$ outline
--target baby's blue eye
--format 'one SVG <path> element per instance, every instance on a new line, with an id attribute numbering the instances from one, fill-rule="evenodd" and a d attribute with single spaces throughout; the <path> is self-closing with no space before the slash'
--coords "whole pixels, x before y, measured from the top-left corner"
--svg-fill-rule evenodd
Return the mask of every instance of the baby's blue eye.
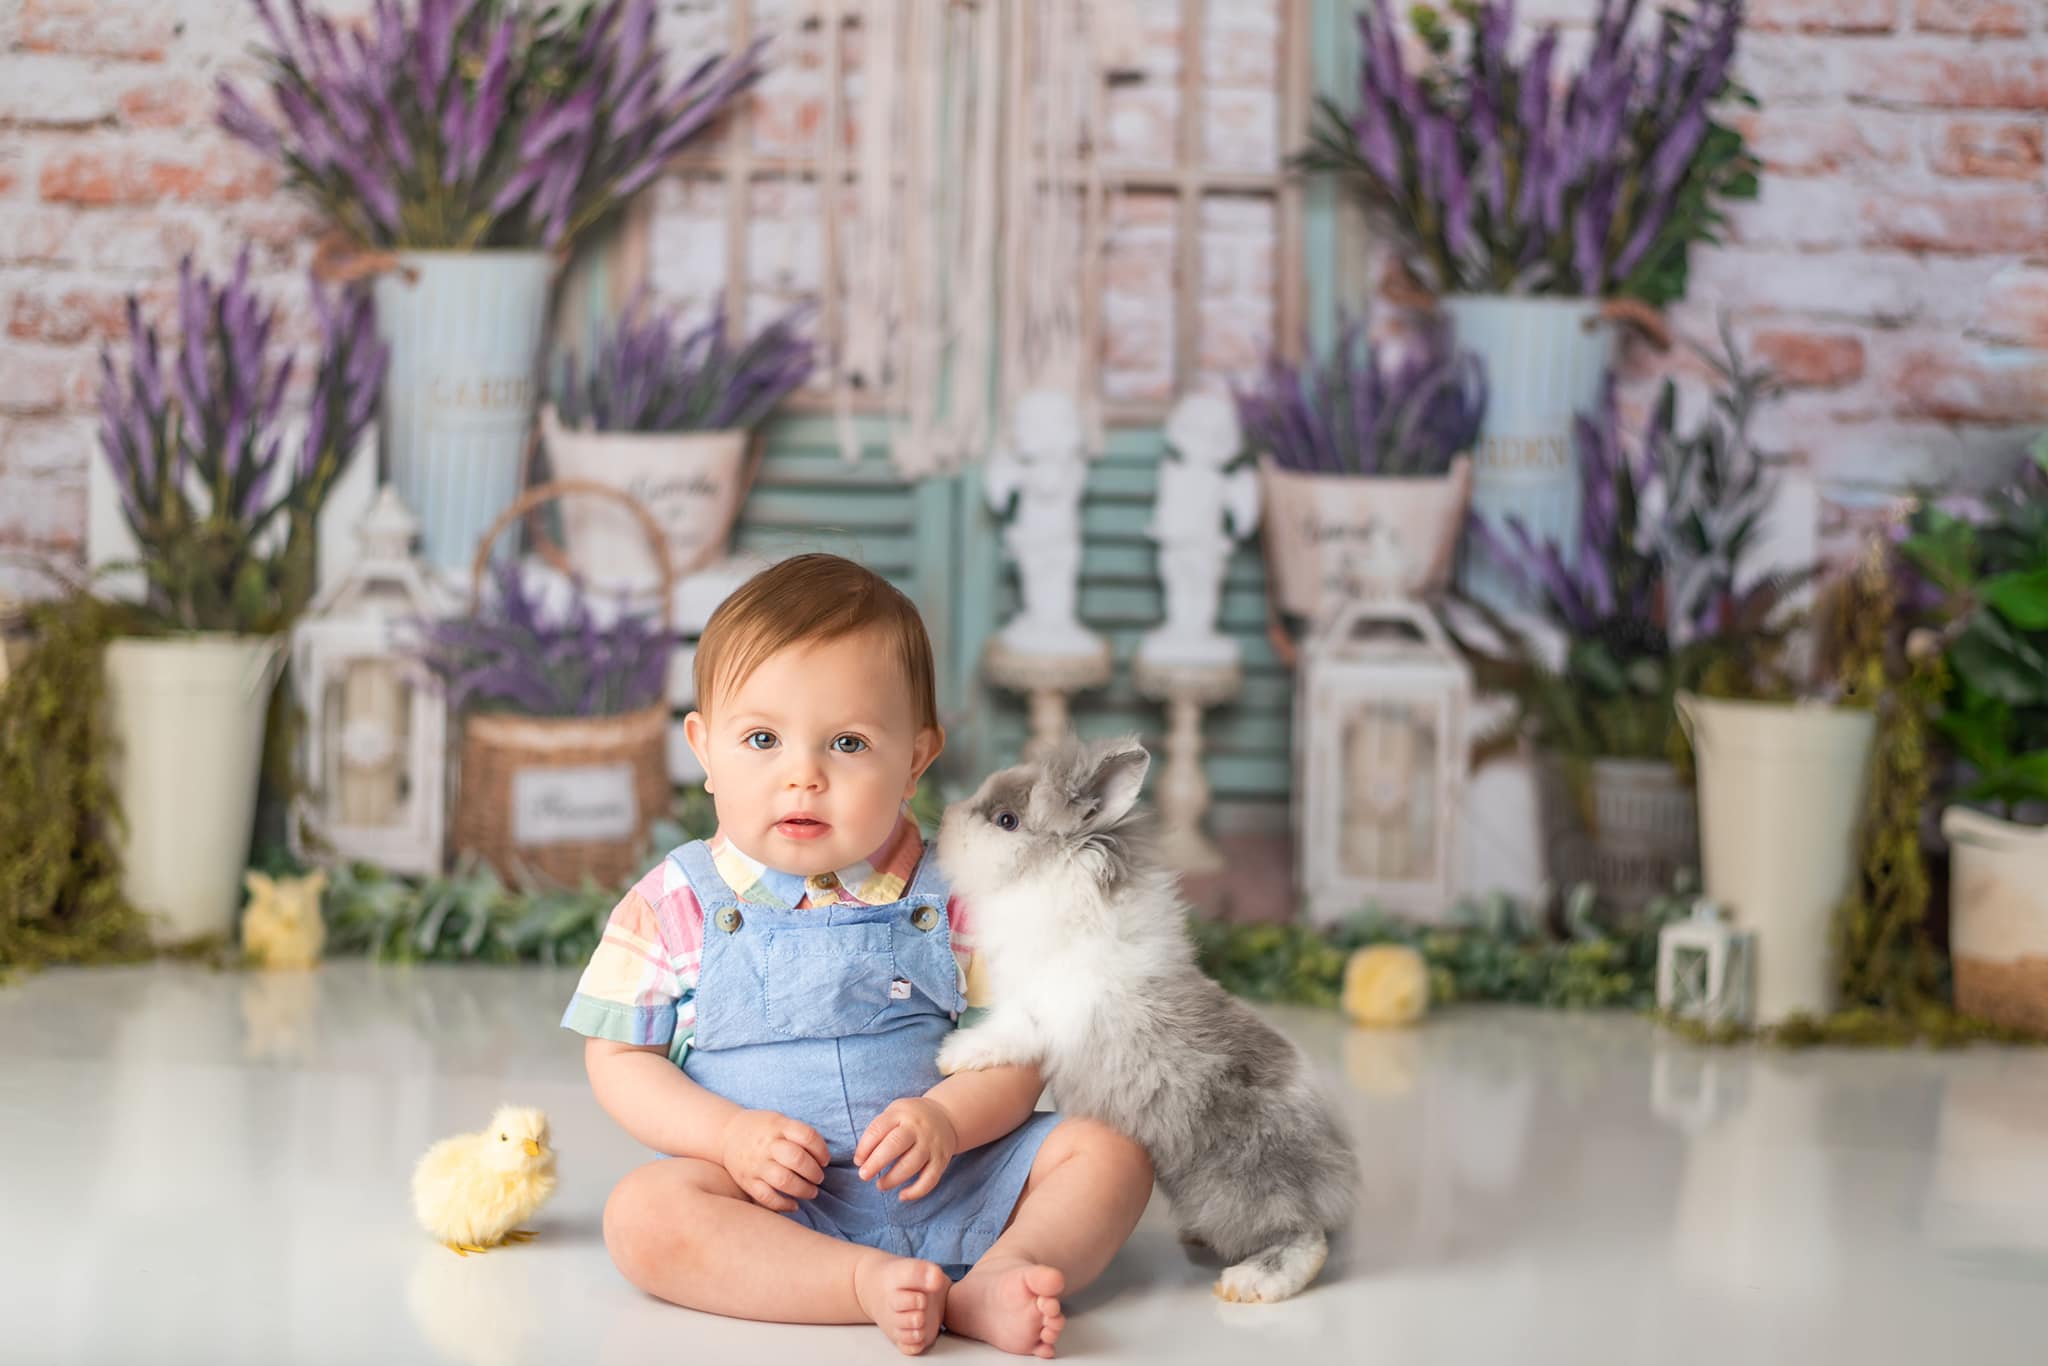
<path id="1" fill-rule="evenodd" d="M 749 747 L 758 750 L 763 750 L 772 746 L 776 741 L 776 737 L 771 733 L 764 730 L 760 730 L 751 733 L 745 737 L 743 743 Z M 763 740 L 767 743 L 758 744 L 755 742 Z"/>
<path id="2" fill-rule="evenodd" d="M 862 752 L 868 748 L 868 743 L 859 737 L 852 735 L 842 735 L 835 738 L 832 744 L 836 751 L 847 754 L 852 754 Z"/>

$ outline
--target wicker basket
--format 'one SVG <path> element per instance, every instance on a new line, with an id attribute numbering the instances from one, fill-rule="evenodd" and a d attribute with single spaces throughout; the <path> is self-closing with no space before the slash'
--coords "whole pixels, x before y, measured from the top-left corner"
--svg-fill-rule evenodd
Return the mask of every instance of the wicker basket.
<path id="1" fill-rule="evenodd" d="M 624 887 L 640 872 L 650 823 L 671 806 L 672 791 L 667 752 L 670 720 L 665 688 L 662 700 L 639 711 L 615 716 L 554 718 L 485 713 L 464 718 L 454 829 L 457 852 L 478 855 L 510 881 L 575 885 L 589 878 L 601 885 Z M 558 480 L 529 489 L 504 512 L 479 544 L 472 571 L 472 612 L 478 607 L 493 544 L 509 526 L 538 506 L 571 493 L 609 498 L 629 509 L 646 534 L 659 572 L 660 616 L 664 630 L 672 629 L 673 574 L 662 530 L 635 499 L 603 484 Z"/>

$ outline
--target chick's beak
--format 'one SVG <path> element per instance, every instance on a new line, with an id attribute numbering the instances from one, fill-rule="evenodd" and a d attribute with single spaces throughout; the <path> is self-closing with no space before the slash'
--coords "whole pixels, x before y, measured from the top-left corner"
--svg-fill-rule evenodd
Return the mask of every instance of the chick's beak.
<path id="1" fill-rule="evenodd" d="M 526 1155 L 530 1157 L 536 1157 L 540 1155 L 542 1150 L 541 1145 L 535 1140 L 530 1138 L 523 1141 L 522 1145 Z"/>

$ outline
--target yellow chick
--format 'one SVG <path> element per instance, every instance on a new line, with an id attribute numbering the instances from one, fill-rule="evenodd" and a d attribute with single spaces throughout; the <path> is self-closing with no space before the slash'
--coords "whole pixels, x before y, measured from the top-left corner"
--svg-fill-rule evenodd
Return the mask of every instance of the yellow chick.
<path id="1" fill-rule="evenodd" d="M 1427 1008 L 1429 993 L 1429 974 L 1425 961 L 1414 949 L 1399 945 L 1378 945 L 1357 950 L 1346 963 L 1341 999 L 1343 1011 L 1357 1024 L 1380 1027 L 1409 1025 L 1421 1018 Z"/>
<path id="2" fill-rule="evenodd" d="M 459 1255 L 484 1251 L 508 1241 L 525 1242 L 537 1235 L 518 1226 L 539 1210 L 556 1189 L 555 1155 L 549 1144 L 549 1127 L 545 1113 L 536 1109 L 505 1106 L 496 1112 L 489 1127 L 478 1133 L 460 1135 L 439 1141 L 423 1155 L 412 1177 L 413 1205 L 422 1227 Z"/>
<path id="3" fill-rule="evenodd" d="M 319 962 L 324 946 L 325 932 L 320 901 L 328 879 L 323 870 L 302 877 L 277 880 L 259 872 L 249 871 L 243 879 L 251 899 L 241 918 L 242 947 L 265 969 L 311 969 Z"/>

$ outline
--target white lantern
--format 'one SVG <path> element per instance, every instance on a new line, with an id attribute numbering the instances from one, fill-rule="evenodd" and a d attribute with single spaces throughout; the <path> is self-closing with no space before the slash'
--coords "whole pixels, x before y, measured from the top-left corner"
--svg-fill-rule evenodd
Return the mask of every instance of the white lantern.
<path id="1" fill-rule="evenodd" d="M 1373 536 L 1372 576 L 1303 646 L 1294 717 L 1297 878 L 1311 916 L 1326 921 L 1368 907 L 1429 919 L 1444 916 L 1456 896 L 1457 818 L 1469 761 L 1468 729 L 1473 686 L 1469 668 L 1428 609 L 1399 595 L 1399 557 L 1389 532 Z"/>
<path id="2" fill-rule="evenodd" d="M 1666 924 L 1659 932 L 1656 995 L 1658 1008 L 1667 1014 L 1710 1024 L 1747 1024 L 1750 1018 L 1755 954 L 1753 933 L 1735 928 L 1720 905 L 1704 898 L 1695 902 L 1690 917 Z"/>
<path id="3" fill-rule="evenodd" d="M 396 872 L 431 874 L 442 868 L 445 821 L 446 707 L 443 694 L 418 661 L 399 651 L 397 627 L 438 615 L 439 601 L 410 548 L 419 526 L 390 486 L 383 487 L 359 531 L 363 553 L 342 579 L 321 594 L 293 633 L 293 674 L 305 717 L 300 773 L 307 790 L 295 799 L 289 835 L 294 853 L 308 860 L 360 860 Z"/>

